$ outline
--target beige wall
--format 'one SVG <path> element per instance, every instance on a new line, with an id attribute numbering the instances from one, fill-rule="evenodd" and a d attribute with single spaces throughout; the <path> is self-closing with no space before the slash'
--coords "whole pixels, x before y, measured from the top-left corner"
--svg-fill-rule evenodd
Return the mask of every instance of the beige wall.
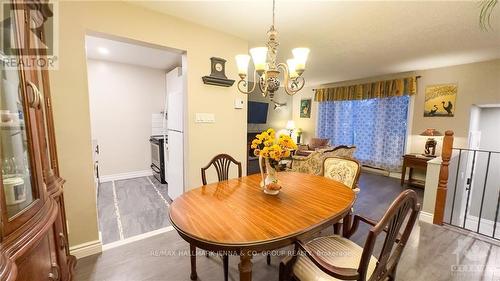
<path id="1" fill-rule="evenodd" d="M 246 129 L 246 109 L 233 109 L 234 99 L 238 97 L 246 100 L 246 96 L 239 94 L 234 86 L 228 88 L 203 85 L 201 77 L 210 73 L 209 57 L 216 56 L 228 59 L 226 70 L 228 77 L 237 78 L 236 66 L 233 59 L 236 54 L 247 52 L 248 44 L 244 40 L 171 17 L 122 2 L 87 1 L 89 2 L 60 2 L 59 17 L 59 70 L 51 72 L 51 81 L 58 151 L 61 173 L 66 180 L 65 192 L 70 244 L 75 245 L 98 239 L 95 194 L 93 182 L 89 104 L 84 38 L 86 33 L 94 32 L 107 34 L 187 51 L 188 86 L 188 119 L 187 130 L 189 141 L 188 147 L 187 170 L 188 187 L 194 187 L 201 184 L 199 168 L 207 163 L 215 153 L 226 152 L 240 159 L 245 159 Z M 207 124 L 194 123 L 195 112 L 210 112 L 215 114 L 217 123 Z"/>
<path id="2" fill-rule="evenodd" d="M 390 77 L 396 77 L 410 75 L 420 75 L 421 77 L 418 81 L 417 93 L 412 100 L 411 117 L 409 121 L 410 128 L 409 133 L 410 135 L 408 143 L 407 152 L 422 153 L 426 139 L 427 138 L 417 135 L 427 128 L 434 128 L 442 132 L 450 129 L 455 132 L 455 147 L 466 147 L 468 135 L 470 119 L 470 113 L 472 105 L 489 104 L 496 104 L 500 103 L 500 60 L 489 61 L 455 66 L 425 70 L 367 79 L 357 80 L 357 82 L 362 83 L 370 80 L 387 79 Z M 423 110 L 425 91 L 426 86 L 446 83 L 458 83 L 455 117 L 423 117 Z M 312 91 L 304 90 L 299 94 L 294 97 L 294 109 L 293 114 L 296 124 L 304 129 L 306 140 L 315 135 L 317 103 L 313 102 L 312 113 L 311 119 L 305 119 L 299 118 L 299 110 L 300 99 L 315 95 Z M 331 85 L 339 86 L 351 83 L 349 81 L 323 85 L 322 87 L 333 86 Z M 438 149 L 442 141 L 438 139 Z"/>
<path id="3" fill-rule="evenodd" d="M 312 89 L 316 87 L 309 85 L 303 88 L 300 92 L 293 96 L 293 109 L 292 116 L 293 114 L 293 119 L 297 128 L 301 128 L 303 132 L 301 140 L 302 143 L 308 143 L 310 139 L 316 136 L 316 127 L 318 107 L 318 102 L 314 102 L 314 93 Z M 312 99 L 311 114 L 311 118 L 300 118 L 300 103 L 302 99 Z"/>
<path id="4" fill-rule="evenodd" d="M 454 147 L 466 147 L 469 129 L 471 109 L 472 105 L 489 104 L 496 104 L 500 103 L 500 60 L 495 60 L 491 61 L 448 67 L 418 71 L 417 74 L 422 76 L 418 81 L 418 92 L 414 100 L 413 114 L 411 131 L 410 148 L 410 152 L 422 152 L 425 142 L 425 138 L 417 135 L 427 128 L 434 128 L 444 133 L 444 131 L 450 129 L 455 132 Z M 423 117 L 423 110 L 426 86 L 445 83 L 457 83 L 458 87 L 458 92 L 456 102 L 455 117 Z"/>
<path id="5" fill-rule="evenodd" d="M 113 62 L 89 59 L 87 63 L 89 95 L 91 118 L 91 129 L 92 139 L 96 139 L 99 146 L 99 172 L 101 177 L 110 176 L 125 173 L 150 171 L 151 159 L 151 153 L 149 139 L 152 134 L 152 114 L 160 114 L 164 109 L 166 87 L 165 70 Z"/>
<path id="6" fill-rule="evenodd" d="M 263 97 L 259 90 L 257 89 L 252 93 L 248 96 L 248 100 L 251 101 L 262 102 L 269 103 L 267 122 L 266 124 L 248 124 L 248 132 L 259 132 L 267 129 L 272 128 L 278 131 L 286 128 L 287 121 L 292 120 L 293 100 L 292 96 L 287 95 L 281 87 L 275 94 L 274 101 L 281 104 L 286 103 L 286 106 L 282 106 L 279 110 L 274 110 L 274 103 L 270 101 L 269 97 Z"/>

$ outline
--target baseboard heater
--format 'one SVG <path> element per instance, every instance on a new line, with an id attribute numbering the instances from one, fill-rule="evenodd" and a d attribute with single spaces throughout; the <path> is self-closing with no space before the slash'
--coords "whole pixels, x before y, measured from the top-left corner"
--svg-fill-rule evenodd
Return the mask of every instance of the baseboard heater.
<path id="1" fill-rule="evenodd" d="M 368 172 L 376 174 L 382 174 L 380 175 L 390 176 L 390 171 L 389 171 L 385 169 L 380 168 L 367 165 L 362 165 L 362 170 Z"/>

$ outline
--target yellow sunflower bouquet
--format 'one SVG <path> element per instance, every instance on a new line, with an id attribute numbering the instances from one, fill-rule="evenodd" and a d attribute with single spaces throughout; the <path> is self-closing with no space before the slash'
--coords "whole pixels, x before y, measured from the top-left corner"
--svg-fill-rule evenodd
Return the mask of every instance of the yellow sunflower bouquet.
<path id="1" fill-rule="evenodd" d="M 283 158 L 290 156 L 292 150 L 296 150 L 297 146 L 296 144 L 289 135 L 281 135 L 276 139 L 276 133 L 274 129 L 270 128 L 269 129 L 257 135 L 255 139 L 252 141 L 251 148 L 254 149 L 254 154 L 263 158 L 268 159 L 272 167 L 276 169 L 280 160 Z"/>

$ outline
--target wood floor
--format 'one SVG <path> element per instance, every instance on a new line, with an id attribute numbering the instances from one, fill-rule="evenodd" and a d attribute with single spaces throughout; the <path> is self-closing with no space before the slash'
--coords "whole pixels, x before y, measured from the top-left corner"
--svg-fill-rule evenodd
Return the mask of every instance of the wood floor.
<path id="1" fill-rule="evenodd" d="M 500 280 L 500 247 L 476 239 L 453 230 L 424 223 L 417 223 L 401 260 L 398 271 L 398 280 L 418 281 L 449 280 L 479 280 L 496 281 Z M 178 281 L 189 280 L 189 247 L 174 230 L 143 240 L 105 251 L 101 254 L 78 260 L 76 271 L 76 280 L 120 281 L 159 280 Z M 393 199 L 401 192 L 398 179 L 364 173 L 360 180 L 361 192 L 355 206 L 355 212 L 376 219 L 380 218 Z M 223 280 L 222 261 L 217 257 L 206 258 L 201 251 L 198 257 L 198 280 L 202 281 Z M 271 266 L 266 265 L 265 257 L 259 255 L 253 259 L 253 280 L 269 281 L 278 279 L 278 266 L 281 256 L 273 256 Z M 239 257 L 230 257 L 229 280 L 239 280 L 237 266 Z M 361 246 L 364 242 L 367 227 L 361 229 L 352 239 Z M 417 190 L 421 201 L 423 193 L 421 190 Z M 321 234 L 326 236 L 330 229 Z"/>

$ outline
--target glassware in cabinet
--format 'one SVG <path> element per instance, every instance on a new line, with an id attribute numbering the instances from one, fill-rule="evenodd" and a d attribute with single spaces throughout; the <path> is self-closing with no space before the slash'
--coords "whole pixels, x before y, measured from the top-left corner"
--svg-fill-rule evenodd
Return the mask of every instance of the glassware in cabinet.
<path id="1" fill-rule="evenodd" d="M 27 207 L 36 199 L 31 175 L 29 147 L 25 122 L 25 111 L 23 105 L 23 100 L 20 91 L 20 82 L 19 71 L 16 69 L 8 69 L 3 59 L 1 63 L 0 96 L 0 154 L 3 189 L 6 207 L 7 215 L 10 218 L 21 212 Z"/>

